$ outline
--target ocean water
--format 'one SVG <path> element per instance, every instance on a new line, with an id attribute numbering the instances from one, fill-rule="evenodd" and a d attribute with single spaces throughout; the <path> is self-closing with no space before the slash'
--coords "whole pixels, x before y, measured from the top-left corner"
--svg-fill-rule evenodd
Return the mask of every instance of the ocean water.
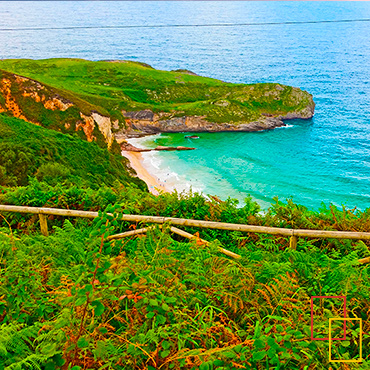
<path id="1" fill-rule="evenodd" d="M 163 181 L 180 189 L 193 189 L 225 198 L 230 197 L 243 200 L 249 193 L 265 207 L 277 196 L 281 199 L 289 198 L 312 209 L 318 209 L 323 202 L 364 209 L 370 206 L 370 22 L 292 24 L 215 27 L 121 28 L 59 29 L 65 27 L 82 26 L 97 27 L 131 25 L 178 25 L 338 20 L 370 18 L 370 2 L 259 2 L 229 1 L 201 2 L 187 1 L 77 2 L 0 2 L 0 58 L 31 58 L 74 57 L 94 60 L 115 59 L 127 59 L 145 62 L 156 68 L 165 70 L 185 68 L 202 75 L 236 83 L 276 82 L 299 87 L 313 94 L 316 107 L 315 117 L 307 121 L 289 121 L 287 127 L 259 133 L 201 133 L 197 140 L 185 139 L 183 134 L 166 134 L 137 140 L 138 145 L 187 145 L 196 147 L 196 151 L 150 153 L 145 155 L 145 165 Z M 31 30 L 26 28 L 59 28 L 46 30 Z"/>

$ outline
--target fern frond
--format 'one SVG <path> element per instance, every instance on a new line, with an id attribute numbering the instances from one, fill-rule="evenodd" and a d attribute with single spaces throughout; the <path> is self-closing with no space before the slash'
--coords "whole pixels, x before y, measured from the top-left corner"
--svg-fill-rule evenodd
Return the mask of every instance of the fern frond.
<path id="1" fill-rule="evenodd" d="M 73 234 L 75 232 L 75 228 L 71 222 L 67 219 L 65 219 L 63 225 L 63 227 L 62 228 L 64 232 L 71 233 Z"/>
<path id="2" fill-rule="evenodd" d="M 40 354 L 31 354 L 25 358 L 10 365 L 4 368 L 6 369 L 3 370 L 21 370 L 27 368 L 25 369 L 36 370 L 42 370 L 41 366 L 40 365 L 44 363 L 48 360 L 48 356 L 47 356 Z"/>
<path id="3" fill-rule="evenodd" d="M 272 304 L 271 305 L 271 301 L 269 295 L 261 289 L 257 289 L 257 290 L 264 298 L 269 306 L 269 307 L 273 309 L 274 308 Z"/>

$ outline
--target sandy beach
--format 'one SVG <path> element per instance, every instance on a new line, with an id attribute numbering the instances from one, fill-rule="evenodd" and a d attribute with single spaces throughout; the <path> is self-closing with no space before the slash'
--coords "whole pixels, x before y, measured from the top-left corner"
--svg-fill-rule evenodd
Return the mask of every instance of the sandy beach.
<path id="1" fill-rule="evenodd" d="M 127 158 L 130 162 L 131 166 L 136 172 L 139 178 L 144 181 L 147 185 L 150 192 L 155 195 L 158 195 L 162 192 L 170 192 L 164 185 L 160 184 L 158 180 L 148 172 L 142 164 L 142 155 L 140 152 L 136 152 L 122 151 L 122 155 Z"/>

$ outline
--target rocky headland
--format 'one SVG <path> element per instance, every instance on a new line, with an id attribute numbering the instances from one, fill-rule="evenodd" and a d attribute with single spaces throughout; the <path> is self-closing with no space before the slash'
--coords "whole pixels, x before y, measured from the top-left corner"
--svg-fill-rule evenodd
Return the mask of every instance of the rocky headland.
<path id="1" fill-rule="evenodd" d="M 279 127 L 285 126 L 284 120 L 301 119 L 309 119 L 313 117 L 314 113 L 314 103 L 305 109 L 294 112 L 289 112 L 284 115 L 262 114 L 257 120 L 250 122 L 240 122 L 236 124 L 224 122 L 225 123 L 210 122 L 203 116 L 188 116 L 174 117 L 170 118 L 169 115 L 162 113 L 156 114 L 149 110 L 129 112 L 122 112 L 126 118 L 127 129 L 122 134 L 127 137 L 136 137 L 164 132 L 170 133 L 183 132 L 223 132 L 238 131 L 249 132 L 267 130 L 273 129 Z M 118 139 L 121 137 L 117 135 Z"/>
<path id="2" fill-rule="evenodd" d="M 89 141 L 94 141 L 113 150 L 144 151 L 125 142 L 128 138 L 165 132 L 190 132 L 255 131 L 268 130 L 283 126 L 286 120 L 297 119 L 310 119 L 314 114 L 315 105 L 312 95 L 298 88 L 275 83 L 261 84 L 234 84 L 199 76 L 187 70 L 178 70 L 169 72 L 156 70 L 145 64 L 126 61 L 115 61 L 95 62 L 73 59 L 52 59 L 39 61 L 33 60 L 0 60 L 0 112 L 64 133 L 75 134 Z M 195 148 L 177 147 L 158 147 L 154 150 L 190 150 Z"/>

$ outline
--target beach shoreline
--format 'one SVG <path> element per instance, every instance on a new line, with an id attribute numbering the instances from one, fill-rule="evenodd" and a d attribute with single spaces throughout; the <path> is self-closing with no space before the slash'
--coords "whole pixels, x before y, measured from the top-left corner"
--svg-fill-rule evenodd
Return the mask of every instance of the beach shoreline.
<path id="1" fill-rule="evenodd" d="M 154 195 L 158 195 L 162 193 L 162 192 L 166 192 L 170 193 L 171 191 L 167 188 L 166 188 L 164 184 L 161 184 L 157 178 L 148 172 L 148 170 L 144 167 L 143 162 L 142 154 L 140 152 L 136 152 L 122 151 L 121 155 L 128 159 L 132 168 L 136 171 L 138 177 L 146 183 L 148 187 L 149 192 Z"/>
<path id="2" fill-rule="evenodd" d="M 156 139 L 162 134 L 155 134 L 155 135 L 147 135 L 144 137 L 126 139 L 126 142 L 136 148 L 147 150 L 149 149 L 149 151 L 140 152 L 130 151 L 122 151 L 122 155 L 129 159 L 132 166 L 138 173 L 139 177 L 148 184 L 149 189 L 154 194 L 158 194 L 158 190 L 156 188 L 165 192 L 172 193 L 174 192 L 183 193 L 195 192 L 202 193 L 204 188 L 203 184 L 197 179 L 192 177 L 188 178 L 183 174 L 181 170 L 174 171 L 164 160 L 178 156 L 173 151 L 159 151 L 151 150 L 158 146 Z M 147 136 L 151 138 L 148 140 Z"/>

